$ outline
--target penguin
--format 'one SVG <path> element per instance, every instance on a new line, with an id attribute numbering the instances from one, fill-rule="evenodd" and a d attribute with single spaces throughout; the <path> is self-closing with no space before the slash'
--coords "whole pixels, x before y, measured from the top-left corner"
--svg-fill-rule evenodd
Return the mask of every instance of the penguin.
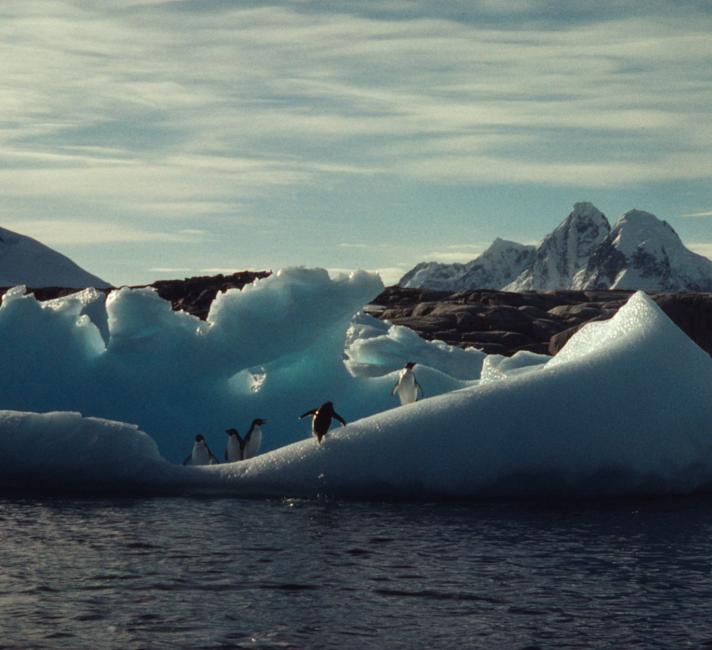
<path id="1" fill-rule="evenodd" d="M 203 465 L 218 464 L 219 462 L 207 445 L 203 435 L 198 434 L 195 438 L 195 442 L 191 454 L 189 454 L 183 462 L 183 465 L 189 465 L 198 466 Z"/>
<path id="2" fill-rule="evenodd" d="M 404 367 L 400 372 L 398 380 L 392 390 L 391 394 L 394 395 L 397 393 L 402 406 L 417 401 L 419 392 L 422 399 L 423 393 L 422 388 L 416 379 L 413 369 L 416 364 L 415 362 L 407 362 Z"/>
<path id="3" fill-rule="evenodd" d="M 260 418 L 256 418 L 252 422 L 244 440 L 244 459 L 248 459 L 258 455 L 261 444 L 262 434 L 261 425 L 265 424 L 266 420 Z"/>
<path id="4" fill-rule="evenodd" d="M 312 426 L 312 434 L 316 437 L 319 444 L 328 431 L 331 425 L 332 418 L 339 420 L 344 427 L 347 423 L 339 414 L 335 412 L 332 402 L 328 401 L 317 408 L 311 409 L 299 417 L 300 420 L 309 415 L 313 415 Z"/>
<path id="5" fill-rule="evenodd" d="M 236 428 L 231 428 L 226 430 L 228 437 L 226 448 L 224 453 L 224 457 L 227 462 L 233 462 L 243 460 L 246 440 L 241 437 Z"/>

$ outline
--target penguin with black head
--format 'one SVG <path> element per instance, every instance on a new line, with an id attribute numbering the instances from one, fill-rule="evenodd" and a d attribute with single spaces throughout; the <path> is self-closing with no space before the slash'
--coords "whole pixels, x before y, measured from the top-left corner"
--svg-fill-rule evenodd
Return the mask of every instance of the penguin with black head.
<path id="1" fill-rule="evenodd" d="M 331 426 L 332 419 L 336 419 L 345 427 L 346 422 L 334 409 L 332 401 L 327 401 L 320 406 L 310 410 L 301 415 L 298 419 L 302 419 L 307 416 L 313 415 L 312 426 L 312 434 L 316 437 L 319 444 L 321 443 L 322 439 L 326 434 Z"/>
<path id="2" fill-rule="evenodd" d="M 224 459 L 228 462 L 232 462 L 239 461 L 244 459 L 245 439 L 240 435 L 237 429 L 233 428 L 230 428 L 225 431 L 228 435 L 228 438 L 224 455 Z"/>
<path id="3" fill-rule="evenodd" d="M 418 393 L 422 399 L 423 393 L 422 388 L 417 380 L 413 369 L 417 363 L 409 361 L 400 372 L 398 379 L 392 390 L 392 395 L 397 394 L 402 405 L 415 402 L 418 398 Z"/>
<path id="4" fill-rule="evenodd" d="M 201 466 L 204 465 L 218 464 L 219 462 L 208 446 L 203 435 L 199 434 L 195 438 L 195 442 L 192 451 L 183 462 L 183 465 Z"/>
<path id="5" fill-rule="evenodd" d="M 268 421 L 261 418 L 257 418 L 253 420 L 247 433 L 243 438 L 236 428 L 227 429 L 228 439 L 225 454 L 225 460 L 229 462 L 239 461 L 248 459 L 258 455 L 261 446 L 262 436 L 262 426 Z"/>
<path id="6" fill-rule="evenodd" d="M 265 419 L 257 418 L 252 421 L 252 422 L 248 431 L 245 437 L 244 459 L 248 459 L 258 455 L 260 450 L 262 439 L 262 426 L 267 422 Z"/>

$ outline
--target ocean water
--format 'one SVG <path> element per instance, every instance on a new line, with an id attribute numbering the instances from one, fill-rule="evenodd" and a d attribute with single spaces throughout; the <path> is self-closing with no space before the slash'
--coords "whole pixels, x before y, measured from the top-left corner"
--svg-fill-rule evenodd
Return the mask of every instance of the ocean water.
<path id="1" fill-rule="evenodd" d="M 397 503 L 176 498 L 4 498 L 0 500 L 2 568 L 0 575 L 0 648 L 357 648 L 712 648 L 712 498 L 692 498 L 595 502 Z"/>

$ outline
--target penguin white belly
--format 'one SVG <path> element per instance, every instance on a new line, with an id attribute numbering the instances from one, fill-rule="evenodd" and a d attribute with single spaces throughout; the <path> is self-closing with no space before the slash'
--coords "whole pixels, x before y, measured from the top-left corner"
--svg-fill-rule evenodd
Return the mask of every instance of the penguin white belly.
<path id="1" fill-rule="evenodd" d="M 227 443 L 227 458 L 228 462 L 233 462 L 241 460 L 241 457 L 239 441 L 236 436 L 229 436 Z"/>
<path id="2" fill-rule="evenodd" d="M 191 460 L 191 465 L 197 466 L 202 465 L 207 465 L 211 464 L 211 460 L 209 452 L 205 445 L 198 445 L 196 444 L 193 449 Z"/>
<path id="3" fill-rule="evenodd" d="M 244 458 L 246 459 L 251 458 L 258 455 L 260 450 L 262 434 L 260 426 L 255 426 L 249 439 L 245 446 Z"/>
<path id="4" fill-rule="evenodd" d="M 414 375 L 412 373 L 408 373 L 401 378 L 397 389 L 397 393 L 400 399 L 401 405 L 412 403 L 416 401 L 417 397 L 417 387 Z"/>

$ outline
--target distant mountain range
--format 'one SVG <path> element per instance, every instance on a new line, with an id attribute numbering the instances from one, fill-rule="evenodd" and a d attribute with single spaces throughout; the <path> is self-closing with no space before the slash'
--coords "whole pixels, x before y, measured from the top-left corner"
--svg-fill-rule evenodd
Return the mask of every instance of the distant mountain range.
<path id="1" fill-rule="evenodd" d="M 88 287 L 105 288 L 112 286 L 100 278 L 84 270 L 66 256 L 29 237 L 5 229 L 0 227 L 0 286 L 8 287 L 18 285 L 24 285 L 34 288 L 51 287 L 84 288 Z"/>
<path id="2" fill-rule="evenodd" d="M 498 239 L 477 258 L 465 264 L 420 263 L 402 277 L 398 284 L 405 288 L 424 288 L 451 291 L 471 289 L 492 289 L 516 292 L 526 291 L 612 289 L 663 291 L 712 291 L 712 261 L 687 249 L 671 226 L 654 215 L 640 210 L 629 210 L 611 227 L 605 215 L 590 203 L 577 203 L 567 218 L 536 247 Z"/>

